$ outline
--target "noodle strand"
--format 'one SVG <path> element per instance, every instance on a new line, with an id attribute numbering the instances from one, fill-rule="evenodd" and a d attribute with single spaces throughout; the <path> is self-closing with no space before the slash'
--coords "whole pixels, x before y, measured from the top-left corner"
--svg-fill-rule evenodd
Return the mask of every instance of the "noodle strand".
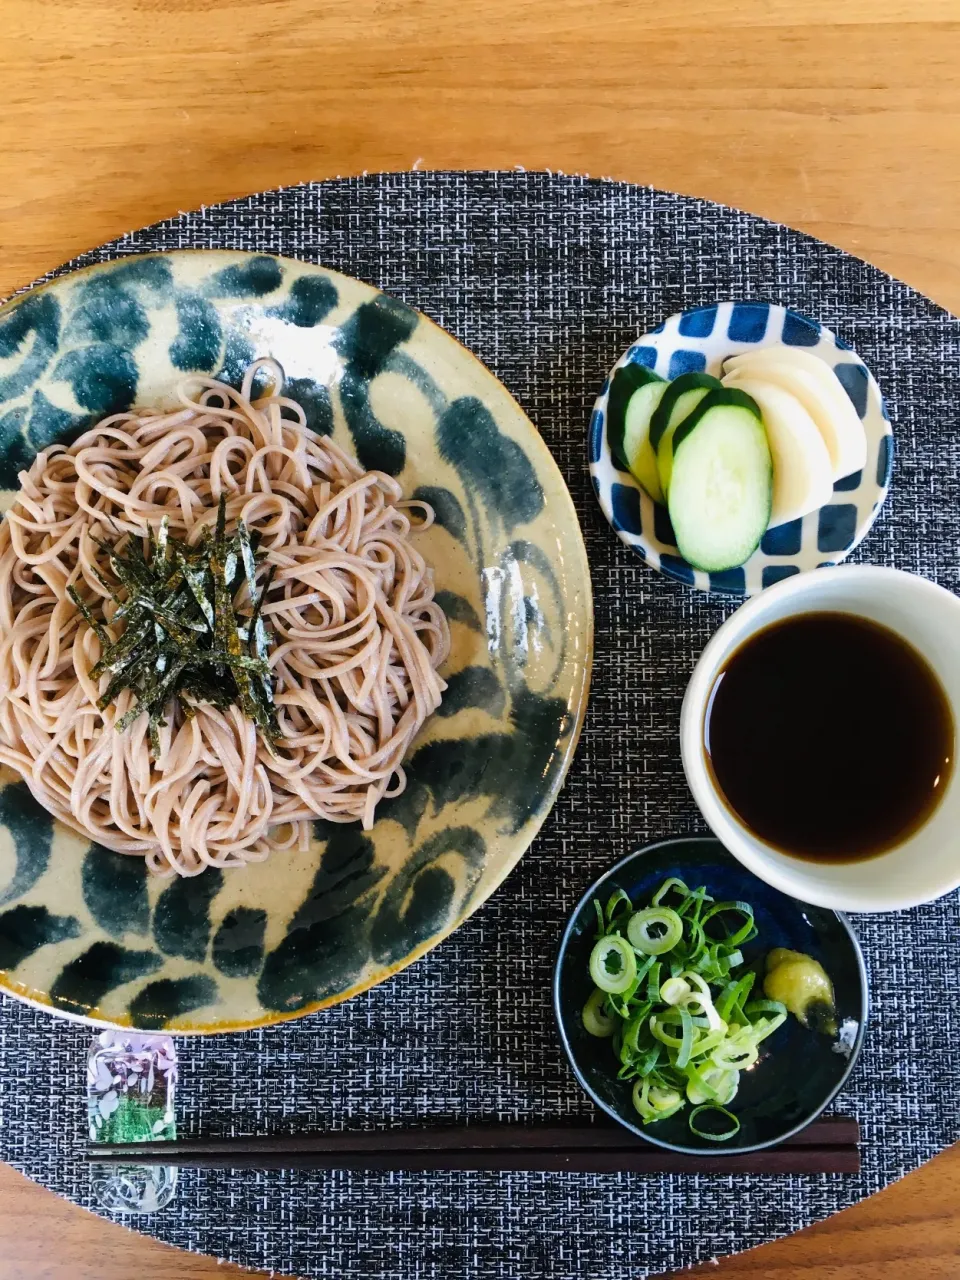
<path id="1" fill-rule="evenodd" d="M 22 775 L 37 799 L 67 825 L 117 852 L 145 857 L 151 872 L 183 875 L 262 860 L 274 851 L 308 847 L 313 819 L 372 824 L 379 800 L 399 794 L 406 782 L 401 763 L 422 723 L 438 707 L 445 684 L 437 673 L 450 648 L 447 621 L 434 599 L 433 575 L 409 537 L 433 522 L 433 512 L 424 502 L 403 503 L 400 485 L 386 473 L 367 472 L 330 440 L 309 431 L 301 405 L 271 393 L 252 399 L 255 376 L 263 369 L 278 386 L 283 374 L 271 361 L 259 361 L 247 369 L 240 392 L 210 378 L 190 376 L 179 388 L 174 411 L 136 410 L 103 420 L 68 449 L 56 444 L 37 455 L 0 530 L 0 761 Z M 241 518 L 260 538 L 259 587 L 272 565 L 274 576 L 261 616 L 274 637 L 269 657 L 282 736 L 271 748 L 239 709 L 172 704 L 153 759 L 144 714 L 123 735 L 114 728 L 133 702 L 128 690 L 102 711 L 96 706 L 111 677 L 92 678 L 104 634 L 118 640 L 108 554 L 102 549 L 126 536 L 144 539 L 166 519 L 172 534 L 195 545 L 204 529 L 213 530 L 222 493 L 231 530 Z M 101 633 L 92 630 L 66 593 L 69 585 L 82 592 Z"/>

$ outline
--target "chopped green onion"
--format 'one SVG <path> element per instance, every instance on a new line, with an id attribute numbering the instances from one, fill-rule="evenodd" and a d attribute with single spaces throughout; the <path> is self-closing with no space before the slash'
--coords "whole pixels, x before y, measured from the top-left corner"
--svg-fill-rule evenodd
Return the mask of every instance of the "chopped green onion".
<path id="1" fill-rule="evenodd" d="M 749 940 L 756 935 L 752 906 L 744 902 L 737 901 L 733 902 L 715 903 L 704 915 L 701 923 L 705 926 L 709 920 L 724 913 L 735 913 L 745 916 L 745 923 L 739 930 L 726 936 L 723 941 L 732 948 L 739 947 L 741 943 Z"/>
<path id="2" fill-rule="evenodd" d="M 689 1106 L 691 1131 L 711 1141 L 723 1141 L 738 1132 L 738 1120 L 725 1108 L 737 1095 L 741 1072 L 759 1060 L 759 1045 L 783 1023 L 788 1013 L 777 1000 L 750 998 L 757 981 L 757 968 L 745 969 L 744 948 L 757 934 L 751 905 L 739 901 L 715 902 L 704 886 L 692 889 L 676 876 L 659 886 L 649 907 L 636 908 L 623 889 L 614 890 L 604 908 L 595 900 L 598 930 L 588 965 L 595 988 L 583 1011 L 584 1027 L 594 1035 L 610 1038 L 620 1080 L 632 1083 L 633 1103 L 644 1124 L 656 1123 Z"/>
<path id="3" fill-rule="evenodd" d="M 693 1067 L 689 1074 L 686 1092 L 687 1100 L 696 1106 L 711 1102 L 721 1106 L 727 1106 L 736 1095 L 739 1085 L 739 1072 L 735 1070 L 726 1070 L 713 1066 Z"/>
<path id="4" fill-rule="evenodd" d="M 604 1008 L 606 996 L 600 988 L 596 987 L 586 1002 L 581 1015 L 584 1028 L 590 1035 L 600 1038 L 606 1038 L 612 1036 L 616 1028 L 616 1019 L 610 1016 Z"/>
<path id="5" fill-rule="evenodd" d="M 662 968 L 661 962 L 657 961 L 651 963 L 648 975 L 647 996 L 648 1001 L 652 1003 L 658 998 L 660 987 L 660 979 Z"/>
<path id="6" fill-rule="evenodd" d="M 751 1017 L 756 1014 L 764 1014 L 771 1013 L 777 1016 L 786 1015 L 787 1011 L 786 1006 L 782 1003 L 778 1001 L 767 999 L 758 999 L 749 1003 L 745 1008 L 746 1014 Z"/>
<path id="7" fill-rule="evenodd" d="M 617 1013 L 624 1019 L 629 1019 L 633 1005 L 633 1001 L 640 983 L 640 978 L 637 973 L 631 982 L 622 992 L 610 993 L 609 1000 L 611 1010 Z"/>
<path id="8" fill-rule="evenodd" d="M 660 1087 L 652 1086 L 649 1093 L 649 1101 L 654 1110 L 662 1115 L 675 1110 L 682 1102 L 681 1096 L 677 1090 Z"/>
<path id="9" fill-rule="evenodd" d="M 724 1070 L 745 1070 L 754 1065 L 760 1056 L 756 1043 L 751 1039 L 742 1039 L 742 1029 L 732 1037 L 722 1042 L 712 1051 L 711 1059 L 714 1064 Z"/>
<path id="10" fill-rule="evenodd" d="M 754 1035 L 754 1043 L 758 1044 L 765 1039 L 781 1026 L 786 1020 L 786 1011 L 771 1018 L 762 1018 L 751 1024 Z"/>
<path id="11" fill-rule="evenodd" d="M 651 905 L 655 907 L 659 906 L 665 897 L 669 894 L 671 890 L 675 889 L 687 899 L 690 895 L 690 891 L 684 882 L 677 877 L 667 878 L 654 895 L 651 901 Z"/>
<path id="12" fill-rule="evenodd" d="M 639 1050 L 639 1039 L 645 1024 L 646 1014 L 642 1011 L 633 1017 L 623 1030 L 620 1055 L 621 1062 L 625 1065 L 629 1065 L 636 1056 Z"/>
<path id="13" fill-rule="evenodd" d="M 659 1042 L 654 1042 L 643 1054 L 635 1060 L 636 1071 L 644 1078 L 650 1076 L 658 1066 L 665 1053 L 664 1047 Z"/>
<path id="14" fill-rule="evenodd" d="M 619 914 L 632 911 L 632 903 L 629 897 L 623 890 L 618 888 L 608 901 L 605 911 L 606 924 L 608 928 L 613 925 Z"/>
<path id="15" fill-rule="evenodd" d="M 715 1030 L 703 1029 L 696 1042 L 693 1055 L 694 1060 L 701 1061 L 708 1059 L 713 1050 L 725 1040 L 726 1032 L 725 1026 Z M 694 1019 L 695 1025 L 698 1020 Z"/>
<path id="16" fill-rule="evenodd" d="M 682 1004 L 691 993 L 691 989 L 687 982 L 681 977 L 672 977 L 661 985 L 659 993 L 660 999 L 668 1005 L 675 1006 Z"/>
<path id="17" fill-rule="evenodd" d="M 634 982 L 637 972 L 636 959 L 632 946 L 618 935 L 609 935 L 596 943 L 591 954 L 589 965 L 591 977 L 597 987 L 605 992 L 616 994 L 623 992 Z"/>
<path id="18" fill-rule="evenodd" d="M 634 948 L 643 955 L 661 955 L 672 950 L 683 938 L 683 922 L 677 912 L 669 908 L 653 907 L 632 914 L 627 923 L 627 937 Z"/>
<path id="19" fill-rule="evenodd" d="M 731 1022 L 739 1011 L 739 1015 L 736 1020 L 742 1022 L 747 1020 L 746 1015 L 742 1007 L 754 984 L 756 977 L 756 973 L 750 972 L 737 981 L 732 982 L 725 987 L 719 999 L 715 1002 L 719 1016 L 727 1022 Z"/>
<path id="20" fill-rule="evenodd" d="M 734 1136 L 740 1130 L 740 1123 L 737 1117 L 724 1106 L 713 1103 L 707 1103 L 694 1108 L 689 1118 L 689 1126 L 692 1132 L 701 1138 L 712 1141 L 724 1141 Z M 699 1127 L 699 1118 L 707 1113 L 711 1113 L 723 1116 L 728 1122 L 728 1127 L 722 1132 L 710 1132 Z"/>
<path id="21" fill-rule="evenodd" d="M 692 1018 L 689 1012 L 685 1007 L 681 1007 L 680 1012 L 682 1027 L 682 1042 L 675 1063 L 676 1067 L 682 1071 L 688 1066 L 693 1051 L 695 1031 Z"/>
<path id="22" fill-rule="evenodd" d="M 671 1048 L 679 1049 L 682 1043 L 682 1036 L 673 1034 L 668 1028 L 667 1014 L 651 1014 L 648 1024 L 651 1035 L 665 1045 Z"/>
<path id="23" fill-rule="evenodd" d="M 684 1101 L 682 1096 L 677 1090 L 651 1084 L 649 1080 L 638 1080 L 634 1086 L 632 1097 L 634 1106 L 646 1123 L 665 1119 L 683 1107 Z"/>
<path id="24" fill-rule="evenodd" d="M 681 975 L 681 979 L 689 984 L 691 988 L 696 988 L 696 992 L 691 989 L 690 995 L 684 1003 L 687 1009 L 699 1014 L 706 1019 L 706 1023 L 713 1031 L 727 1026 L 716 1010 L 708 985 L 699 974 L 688 970 Z"/>
<path id="25" fill-rule="evenodd" d="M 681 907 L 682 914 L 693 923 L 699 923 L 704 904 L 714 902 L 713 898 L 707 893 L 706 887 L 702 886 L 696 890 L 690 892 L 688 897 Z"/>
<path id="26" fill-rule="evenodd" d="M 634 1107 L 646 1123 L 659 1118 L 650 1105 L 648 1099 L 651 1086 L 650 1081 L 645 1079 L 638 1079 L 634 1085 L 632 1092 L 632 1100 Z"/>

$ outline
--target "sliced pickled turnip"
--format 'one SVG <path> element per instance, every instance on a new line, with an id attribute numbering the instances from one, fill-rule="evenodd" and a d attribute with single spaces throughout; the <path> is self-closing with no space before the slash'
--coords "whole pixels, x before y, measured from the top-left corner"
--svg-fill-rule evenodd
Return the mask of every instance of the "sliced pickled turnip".
<path id="1" fill-rule="evenodd" d="M 739 386 L 744 379 L 762 380 L 794 395 L 811 416 L 824 440 L 831 460 L 832 480 L 837 481 L 863 469 L 866 461 L 866 437 L 863 425 L 846 392 L 830 365 L 812 353 L 785 346 L 763 348 L 730 358 L 725 363 L 724 386 Z"/>
<path id="2" fill-rule="evenodd" d="M 773 493 L 770 525 L 774 526 L 794 520 L 829 503 L 833 489 L 833 470 L 826 444 L 811 415 L 793 394 L 759 377 L 740 376 L 733 384 L 749 394 L 760 407 L 773 462 Z"/>

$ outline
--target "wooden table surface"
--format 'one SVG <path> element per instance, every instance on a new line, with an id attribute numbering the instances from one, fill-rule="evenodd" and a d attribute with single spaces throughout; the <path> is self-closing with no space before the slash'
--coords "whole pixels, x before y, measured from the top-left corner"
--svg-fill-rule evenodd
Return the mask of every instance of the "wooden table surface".
<path id="1" fill-rule="evenodd" d="M 960 0 L 0 0 L 0 297 L 85 248 L 180 210 L 283 184 L 387 168 L 542 168 L 632 180 L 729 203 L 804 229 L 894 273 L 956 312 L 960 307 Z M 960 1150 L 955 1149 L 878 1197 L 808 1232 L 704 1271 L 709 1276 L 828 1280 L 931 1280 L 960 1277 Z M 0 1165 L 0 1277 L 9 1280 L 119 1280 L 146 1273 L 154 1280 L 195 1280 L 241 1274 L 214 1261 L 182 1255 L 83 1213 Z"/>

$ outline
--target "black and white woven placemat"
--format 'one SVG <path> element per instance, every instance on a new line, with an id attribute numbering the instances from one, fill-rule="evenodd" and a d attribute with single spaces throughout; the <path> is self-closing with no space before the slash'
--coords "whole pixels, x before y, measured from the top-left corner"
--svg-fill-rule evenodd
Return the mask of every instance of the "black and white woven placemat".
<path id="1" fill-rule="evenodd" d="M 960 323 L 903 285 L 840 251 L 743 213 L 639 187 L 537 174 L 404 173 L 317 184 L 264 194 L 178 217 L 88 253 L 70 267 L 146 250 L 210 247 L 262 250 L 319 261 L 377 284 L 430 315 L 480 356 L 508 386 L 539 427 L 571 487 L 589 550 L 596 607 L 596 657 L 590 710 L 568 783 L 537 841 L 496 897 L 442 946 L 391 981 L 332 1011 L 264 1031 L 181 1041 L 180 1131 L 210 1134 L 469 1119 L 510 1122 L 589 1114 L 554 1038 L 548 997 L 551 962 L 563 921 L 588 882 L 633 846 L 700 827 L 682 775 L 677 737 L 681 696 L 697 653 L 731 607 L 650 572 L 616 540 L 591 496 L 585 459 L 585 422 L 605 371 L 635 336 L 671 312 L 719 298 L 760 298 L 789 304 L 829 325 L 867 359 L 887 396 L 898 442 L 893 494 L 857 557 L 918 572 L 958 591 L 960 503 Z M 958 897 L 952 895 L 935 906 L 857 922 L 871 969 L 874 1011 L 865 1054 L 837 1109 L 859 1116 L 865 1137 L 862 1175 L 754 1178 L 533 1174 L 183 1173 L 177 1202 L 137 1227 L 176 1245 L 278 1272 L 340 1280 L 635 1279 L 756 1245 L 834 1213 L 915 1167 L 960 1136 L 957 979 Z M 93 1208 L 87 1172 L 74 1154 L 84 1139 L 84 1064 L 91 1033 L 5 999 L 0 1005 L 0 1157 L 77 1203 Z"/>

